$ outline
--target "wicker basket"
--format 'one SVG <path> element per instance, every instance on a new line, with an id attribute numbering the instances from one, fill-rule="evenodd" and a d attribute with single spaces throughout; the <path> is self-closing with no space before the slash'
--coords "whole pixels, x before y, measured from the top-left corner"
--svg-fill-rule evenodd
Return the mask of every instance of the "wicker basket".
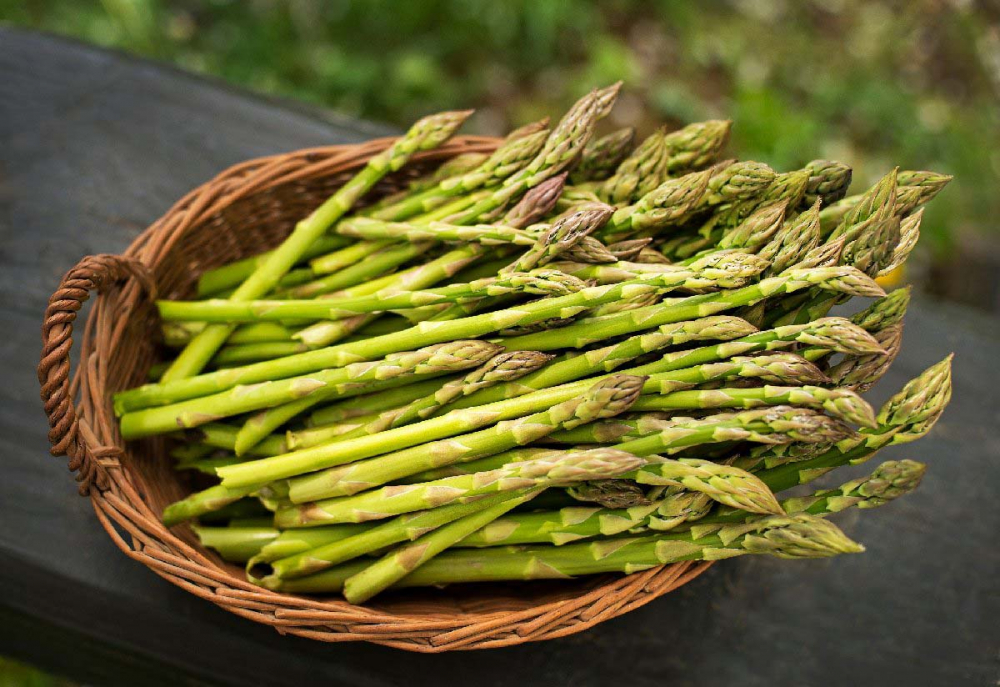
<path id="1" fill-rule="evenodd" d="M 122 255 L 87 256 L 66 274 L 48 305 L 42 330 L 44 347 L 38 371 L 54 455 L 68 455 L 82 494 L 90 497 L 101 524 L 121 550 L 171 582 L 234 613 L 274 627 L 278 631 L 326 641 L 363 640 L 419 652 L 498 647 L 569 635 L 638 607 L 696 577 L 708 564 L 681 563 L 627 576 L 598 576 L 569 581 L 467 587 L 391 593 L 368 606 L 354 606 L 338 598 L 313 598 L 276 593 L 248 584 L 241 570 L 200 547 L 189 527 L 165 528 L 157 517 L 165 505 L 186 495 L 191 489 L 166 460 L 162 438 L 123 443 L 110 403 L 111 393 L 139 384 L 158 357 L 158 325 L 153 298 L 190 296 L 199 272 L 274 246 L 306 215 L 370 157 L 389 145 L 391 138 L 356 145 L 319 148 L 248 161 L 231 168 L 188 194 L 135 240 Z M 404 174 L 385 181 L 376 191 L 384 194 L 457 153 L 493 150 L 496 139 L 464 136 L 415 159 Z M 84 327 L 77 372 L 70 376 L 70 353 L 74 320 L 92 290 L 98 292 Z"/>

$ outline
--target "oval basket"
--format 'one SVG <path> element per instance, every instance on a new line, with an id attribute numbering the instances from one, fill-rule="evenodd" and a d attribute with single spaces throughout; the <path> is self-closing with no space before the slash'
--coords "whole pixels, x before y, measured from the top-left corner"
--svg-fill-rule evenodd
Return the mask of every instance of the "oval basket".
<path id="1" fill-rule="evenodd" d="M 124 444 L 111 405 L 112 393 L 142 383 L 149 368 L 160 356 L 157 314 L 151 302 L 157 297 L 190 297 L 200 272 L 275 246 L 291 229 L 296 220 L 307 215 L 373 155 L 385 148 L 393 139 L 379 139 L 362 144 L 309 149 L 242 162 L 187 194 L 134 241 L 123 254 L 88 256 L 67 273 L 50 300 L 43 324 L 43 350 L 38 372 L 54 455 L 67 455 L 83 495 L 90 497 L 98 518 L 118 548 L 169 581 L 229 611 L 290 634 L 331 642 L 363 640 L 419 652 L 499 647 L 569 635 L 639 607 L 693 579 L 709 566 L 705 563 L 680 563 L 626 576 L 601 576 L 555 582 L 460 586 L 449 589 L 393 592 L 367 606 L 354 606 L 339 598 L 302 597 L 268 591 L 246 582 L 242 570 L 201 547 L 189 526 L 166 529 L 158 518 L 164 506 L 188 494 L 192 487 L 171 466 L 162 437 Z M 416 157 L 403 173 L 382 182 L 371 196 L 394 191 L 411 178 L 460 153 L 493 151 L 498 139 L 460 136 L 438 149 Z M 70 362 L 73 328 L 78 312 L 93 290 L 97 292 L 80 339 L 78 369 L 71 375 Z"/>

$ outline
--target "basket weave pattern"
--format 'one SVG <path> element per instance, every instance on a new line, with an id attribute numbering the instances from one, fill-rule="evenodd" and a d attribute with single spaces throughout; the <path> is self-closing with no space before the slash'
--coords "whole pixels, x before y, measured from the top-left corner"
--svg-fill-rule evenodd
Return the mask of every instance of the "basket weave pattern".
<path id="1" fill-rule="evenodd" d="M 230 611 L 283 632 L 330 642 L 363 640 L 419 652 L 497 647 L 569 635 L 636 608 L 690 581 L 709 566 L 705 563 L 681 563 L 627 576 L 602 576 L 548 583 L 481 585 L 390 594 L 369 606 L 354 606 L 338 598 L 302 597 L 268 591 L 246 582 L 242 570 L 200 547 L 188 526 L 166 529 L 158 519 L 163 506 L 190 493 L 191 487 L 169 466 L 162 437 L 124 444 L 109 401 L 114 392 L 140 384 L 160 353 L 157 343 L 159 326 L 153 300 L 157 297 L 189 297 L 201 271 L 274 247 L 293 227 L 371 157 L 393 141 L 383 138 L 357 145 L 316 148 L 242 162 L 186 195 L 135 240 L 122 255 L 87 256 L 66 274 L 49 303 L 43 323 L 43 349 L 38 372 L 54 455 L 67 455 L 82 495 L 89 496 L 99 520 L 119 549 L 171 582 Z M 417 156 L 404 173 L 385 180 L 375 191 L 386 194 L 457 153 L 493 151 L 497 139 L 461 136 L 438 149 Z M 79 365 L 74 375 L 69 368 L 73 329 L 80 307 L 97 291 L 79 341 Z"/>

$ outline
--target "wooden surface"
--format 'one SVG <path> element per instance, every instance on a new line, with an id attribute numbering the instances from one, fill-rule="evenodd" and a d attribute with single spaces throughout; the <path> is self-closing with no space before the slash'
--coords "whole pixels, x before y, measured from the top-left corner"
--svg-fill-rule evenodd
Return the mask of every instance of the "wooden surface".
<path id="1" fill-rule="evenodd" d="M 283 636 L 192 597 L 125 557 L 106 538 L 61 460 L 50 457 L 35 377 L 41 312 L 60 276 L 84 254 L 119 251 L 188 189 L 241 159 L 314 145 L 357 141 L 386 132 L 381 127 L 325 118 L 307 108 L 255 97 L 175 70 L 49 37 L 0 29 L 0 358 L 3 364 L 0 406 L 0 651 L 93 684 L 391 685 L 429 682 L 439 676 L 480 685 L 757 685 L 995 685 L 1000 677 L 1000 555 L 998 551 L 1000 467 L 1000 323 L 964 310 L 917 298 L 908 318 L 904 351 L 871 399 L 881 401 L 919 371 L 955 350 L 955 400 L 932 436 L 918 443 L 886 450 L 881 458 L 912 458 L 930 463 L 930 472 L 918 493 L 880 510 L 846 514 L 837 523 L 868 547 L 867 554 L 825 561 L 789 562 L 749 557 L 722 562 L 684 589 L 586 633 L 560 640 L 488 652 L 419 656 L 365 644 L 329 645 Z"/>

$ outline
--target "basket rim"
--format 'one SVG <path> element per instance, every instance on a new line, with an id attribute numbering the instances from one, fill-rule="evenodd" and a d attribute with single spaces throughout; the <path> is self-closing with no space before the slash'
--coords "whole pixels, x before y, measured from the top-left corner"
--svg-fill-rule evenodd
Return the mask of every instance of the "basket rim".
<path id="1" fill-rule="evenodd" d="M 137 237 L 120 255 L 88 256 L 69 271 L 50 300 L 43 328 L 44 347 L 39 372 L 54 454 L 70 456 L 70 469 L 78 473 L 81 494 L 89 496 L 99 521 L 118 548 L 165 579 L 236 614 L 275 628 L 278 632 L 326 641 L 366 641 L 422 653 L 500 647 L 570 635 L 639 607 L 699 576 L 711 562 L 688 562 L 662 566 L 630 575 L 598 576 L 571 581 L 584 592 L 513 610 L 420 611 L 417 617 L 367 606 L 355 606 L 342 599 L 331 600 L 276 592 L 256 586 L 220 566 L 216 556 L 188 542 L 162 524 L 142 493 L 142 483 L 121 460 L 135 451 L 121 440 L 111 407 L 106 365 L 107 347 L 96 344 L 98 332 L 109 335 L 112 349 L 137 301 L 156 296 L 155 268 L 187 230 L 201 226 L 223 209 L 245 197 L 281 186 L 354 169 L 397 139 L 389 136 L 362 143 L 316 147 L 250 159 L 233 165 L 184 195 Z M 492 152 L 500 139 L 481 136 L 457 136 L 439 148 L 416 155 L 414 162 L 442 160 L 464 152 Z M 70 376 L 69 353 L 74 318 L 91 291 L 98 291 L 81 337 L 81 364 Z"/>

